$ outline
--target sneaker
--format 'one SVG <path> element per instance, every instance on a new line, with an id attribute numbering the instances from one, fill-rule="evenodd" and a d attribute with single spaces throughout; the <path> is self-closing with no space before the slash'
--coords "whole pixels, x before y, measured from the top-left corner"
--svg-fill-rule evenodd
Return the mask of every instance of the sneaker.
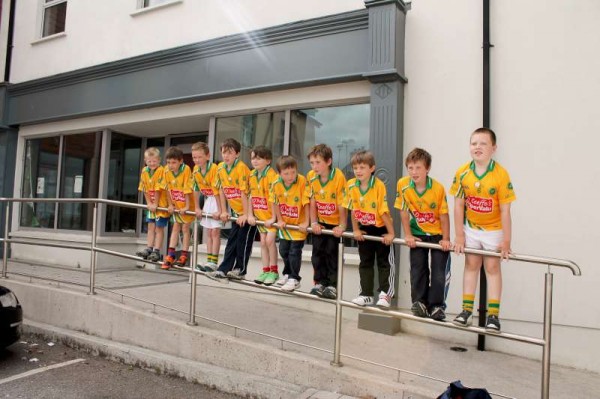
<path id="1" fill-rule="evenodd" d="M 429 316 L 427 309 L 427 307 L 421 302 L 417 301 L 415 302 L 414 302 L 411 308 L 413 315 L 424 318 Z"/>
<path id="2" fill-rule="evenodd" d="M 185 267 L 187 263 L 188 259 L 188 257 L 184 255 L 180 255 L 180 256 L 173 264 L 174 266 L 181 267 Z"/>
<path id="3" fill-rule="evenodd" d="M 499 319 L 497 315 L 489 315 L 486 322 L 485 329 L 486 331 L 498 333 L 500 332 L 500 324 Z"/>
<path id="4" fill-rule="evenodd" d="M 245 275 L 241 274 L 241 270 L 237 269 L 232 269 L 234 270 L 229 271 L 226 276 L 227 278 L 237 280 L 243 280 Z"/>
<path id="5" fill-rule="evenodd" d="M 204 272 L 204 267 L 201 265 L 199 264 L 195 266 L 194 269 L 197 272 Z"/>
<path id="6" fill-rule="evenodd" d="M 332 299 L 336 299 L 337 297 L 337 292 L 336 287 L 330 286 L 329 286 L 322 290 L 322 296 L 323 298 Z"/>
<path id="7" fill-rule="evenodd" d="M 145 249 L 137 251 L 136 252 L 136 256 L 143 258 L 144 260 L 148 258 L 152 253 L 152 250 L 149 248 L 145 248 Z"/>
<path id="8" fill-rule="evenodd" d="M 373 297 L 371 296 L 367 296 L 359 295 L 359 296 L 353 299 L 352 302 L 353 303 L 359 306 L 363 306 L 372 305 L 374 301 Z"/>
<path id="9" fill-rule="evenodd" d="M 382 308 L 389 309 L 391 305 L 391 298 L 387 293 L 381 292 L 379 295 L 378 300 L 376 304 L 376 306 Z"/>
<path id="10" fill-rule="evenodd" d="M 253 281 L 257 284 L 263 284 L 267 278 L 270 273 L 271 272 L 266 272 L 264 271 Z"/>
<path id="11" fill-rule="evenodd" d="M 323 285 L 319 284 L 317 284 L 311 289 L 310 294 L 315 295 L 322 298 L 324 289 Z"/>
<path id="12" fill-rule="evenodd" d="M 275 284 L 275 285 L 279 286 L 283 286 L 287 281 L 289 277 L 287 274 L 283 274 L 285 275 L 281 275 L 280 277 Z"/>
<path id="13" fill-rule="evenodd" d="M 156 262 L 160 261 L 161 256 L 159 252 L 155 251 L 153 251 L 146 259 L 149 261 Z"/>
<path id="14" fill-rule="evenodd" d="M 433 320 L 438 321 L 444 321 L 446 317 L 446 315 L 443 308 L 438 306 L 439 307 L 434 307 L 430 314 L 430 316 Z"/>
<path id="15" fill-rule="evenodd" d="M 296 289 L 300 288 L 300 284 L 301 285 L 299 281 L 293 278 L 289 278 L 287 281 L 281 288 L 282 291 L 292 292 L 293 291 Z"/>
<path id="16" fill-rule="evenodd" d="M 456 326 L 466 327 L 470 326 L 472 323 L 472 312 L 465 310 L 464 310 L 453 320 L 453 324 L 458 325 Z"/>
<path id="17" fill-rule="evenodd" d="M 207 272 L 212 272 L 217 270 L 218 269 L 218 265 L 215 263 L 211 262 L 207 262 L 202 268 L 202 271 Z"/>
<path id="18" fill-rule="evenodd" d="M 226 275 L 221 271 L 216 271 L 208 272 L 204 275 L 207 277 L 218 282 L 226 284 L 230 282 L 228 280 Z"/>
<path id="19" fill-rule="evenodd" d="M 172 256 L 168 255 L 167 254 L 164 258 L 163 263 L 161 266 L 161 269 L 165 270 L 169 270 L 173 265 L 174 259 Z"/>
<path id="20" fill-rule="evenodd" d="M 279 274 L 276 272 L 269 272 L 265 280 L 264 281 L 264 285 L 269 286 L 273 285 L 278 279 L 279 278 Z"/>

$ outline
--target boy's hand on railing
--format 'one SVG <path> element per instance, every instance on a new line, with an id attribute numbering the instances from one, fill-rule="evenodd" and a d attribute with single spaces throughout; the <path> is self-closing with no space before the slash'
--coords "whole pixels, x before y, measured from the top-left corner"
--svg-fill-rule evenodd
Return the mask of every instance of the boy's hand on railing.
<path id="1" fill-rule="evenodd" d="M 222 212 L 219 217 L 220 217 L 221 221 L 226 222 L 229 220 L 230 216 L 227 212 Z"/>
<path id="2" fill-rule="evenodd" d="M 178 213 L 181 215 L 185 215 L 186 213 L 189 209 L 190 208 L 185 207 L 183 208 L 178 210 Z"/>
<path id="3" fill-rule="evenodd" d="M 361 230 L 353 230 L 354 239 L 358 241 L 363 241 L 365 240 L 364 236 L 365 232 Z"/>
<path id="4" fill-rule="evenodd" d="M 286 228 L 287 224 L 286 222 L 282 220 L 283 221 L 278 221 L 278 225 L 280 230 L 282 230 Z"/>
<path id="5" fill-rule="evenodd" d="M 512 254 L 512 251 L 510 247 L 510 241 L 503 241 L 500 245 L 499 249 L 501 254 L 501 259 L 508 261 L 509 259 L 509 255 Z"/>
<path id="6" fill-rule="evenodd" d="M 315 234 L 320 235 L 322 231 L 322 227 L 319 223 L 315 222 L 314 221 L 311 225 L 312 230 L 313 234 Z"/>
<path id="7" fill-rule="evenodd" d="M 341 237 L 345 230 L 346 225 L 339 225 L 333 228 L 333 235 L 336 237 Z"/>
<path id="8" fill-rule="evenodd" d="M 300 231 L 304 233 L 308 232 L 307 231 L 308 226 L 308 222 L 303 222 L 298 225 Z"/>
<path id="9" fill-rule="evenodd" d="M 441 240 L 438 244 L 442 246 L 442 250 L 444 251 L 448 251 L 451 250 L 452 246 L 452 244 L 450 240 Z"/>
<path id="10" fill-rule="evenodd" d="M 173 205 L 169 205 L 168 208 L 168 212 L 169 214 L 173 214 L 175 209 Z"/>
<path id="11" fill-rule="evenodd" d="M 392 244 L 394 239 L 394 235 L 389 233 L 387 233 L 382 235 L 382 240 L 384 244 L 389 246 L 390 245 Z"/>
<path id="12" fill-rule="evenodd" d="M 416 246 L 416 242 L 419 241 L 423 241 L 420 239 L 415 237 L 411 234 L 412 235 L 406 235 L 404 239 L 408 247 L 413 248 L 417 247 Z"/>
<path id="13" fill-rule="evenodd" d="M 265 227 L 269 228 L 273 226 L 272 225 L 276 222 L 276 220 L 272 218 L 273 219 L 269 219 L 264 222 Z"/>
<path id="14" fill-rule="evenodd" d="M 197 218 L 201 218 L 203 214 L 202 209 L 197 208 L 196 210 L 195 208 L 195 213 Z"/>
<path id="15" fill-rule="evenodd" d="M 238 217 L 236 222 L 239 226 L 243 227 L 246 223 L 248 218 L 249 217 L 245 215 L 241 215 L 239 216 Z"/>
<path id="16" fill-rule="evenodd" d="M 464 252 L 465 244 L 465 240 L 464 236 L 462 237 L 457 237 L 459 236 L 455 237 L 454 246 L 454 252 L 458 254 L 463 254 Z"/>
<path id="17" fill-rule="evenodd" d="M 213 219 L 218 220 L 220 220 L 220 217 L 221 213 L 217 211 L 218 212 L 215 212 L 211 215 Z"/>
<path id="18" fill-rule="evenodd" d="M 151 212 L 156 212 L 157 206 L 156 204 L 148 204 L 148 210 Z"/>
<path id="19" fill-rule="evenodd" d="M 256 218 L 253 216 L 248 216 L 247 219 L 248 224 L 254 226 L 256 225 Z"/>

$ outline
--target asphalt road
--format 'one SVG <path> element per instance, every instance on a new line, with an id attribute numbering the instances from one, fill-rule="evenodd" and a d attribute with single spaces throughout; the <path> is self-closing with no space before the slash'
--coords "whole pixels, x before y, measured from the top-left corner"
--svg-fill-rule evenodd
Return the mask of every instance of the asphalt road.
<path id="1" fill-rule="evenodd" d="M 157 374 L 153 372 L 111 361 L 104 358 L 80 351 L 37 337 L 25 335 L 21 340 L 0 353 L 0 398 L 59 398 L 63 399 L 78 398 L 92 399 L 117 398 L 190 398 L 235 399 L 240 397 L 219 392 L 178 378 Z"/>

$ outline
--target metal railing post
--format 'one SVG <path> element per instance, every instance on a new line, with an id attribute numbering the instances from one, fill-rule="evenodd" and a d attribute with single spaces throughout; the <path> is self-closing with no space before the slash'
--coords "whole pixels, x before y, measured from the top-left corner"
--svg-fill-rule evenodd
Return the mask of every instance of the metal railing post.
<path id="1" fill-rule="evenodd" d="M 192 252 L 190 268 L 190 281 L 191 285 L 190 290 L 190 318 L 187 324 L 193 326 L 197 325 L 195 320 L 196 302 L 196 285 L 197 275 L 195 271 L 195 267 L 197 264 L 198 238 L 198 221 L 194 219 L 193 226 L 193 237 Z"/>
<path id="2" fill-rule="evenodd" d="M 543 336 L 544 340 L 542 366 L 542 399 L 549 399 L 550 372 L 551 348 L 552 309 L 553 281 L 553 275 L 549 270 L 545 275 L 544 306 L 544 317 Z"/>
<path id="3" fill-rule="evenodd" d="M 91 250 L 90 259 L 90 286 L 89 295 L 95 295 L 95 291 L 96 257 L 96 251 L 95 251 L 97 239 L 97 203 L 94 203 L 93 211 L 92 230 L 90 252 Z"/>
<path id="4" fill-rule="evenodd" d="M 340 361 L 341 350 L 342 308 L 341 299 L 343 292 L 343 269 L 344 249 L 343 238 L 340 238 L 338 248 L 338 262 L 337 285 L 336 307 L 335 322 L 334 356 L 331 365 L 340 367 L 343 365 Z"/>
<path id="5" fill-rule="evenodd" d="M 7 201 L 5 208 L 5 227 L 4 231 L 3 252 L 2 278 L 7 278 L 7 272 L 8 250 L 9 245 L 8 240 L 9 235 L 10 215 L 9 211 L 10 209 L 10 202 Z"/>

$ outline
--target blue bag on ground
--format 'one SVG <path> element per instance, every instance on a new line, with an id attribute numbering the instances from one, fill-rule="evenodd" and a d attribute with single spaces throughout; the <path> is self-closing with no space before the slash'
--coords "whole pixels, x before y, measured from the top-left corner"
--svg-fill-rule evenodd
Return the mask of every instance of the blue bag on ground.
<path id="1" fill-rule="evenodd" d="M 451 383 L 446 391 L 436 399 L 492 399 L 492 398 L 486 389 L 478 388 L 470 388 L 464 387 L 460 381 L 456 381 Z"/>

